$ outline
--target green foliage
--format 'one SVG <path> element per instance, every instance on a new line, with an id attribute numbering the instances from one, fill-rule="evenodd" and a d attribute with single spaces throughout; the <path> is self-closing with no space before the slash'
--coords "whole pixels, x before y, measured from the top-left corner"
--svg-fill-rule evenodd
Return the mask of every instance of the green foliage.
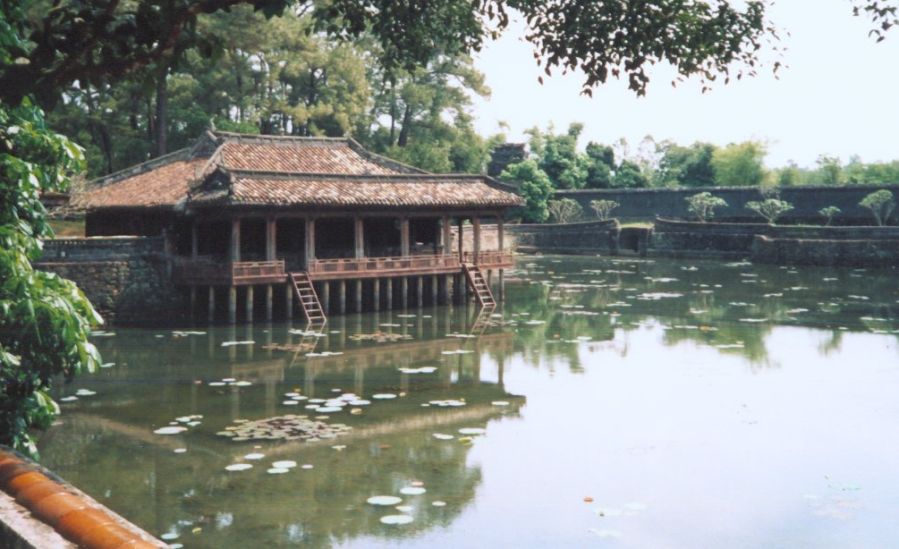
<path id="1" fill-rule="evenodd" d="M 832 222 L 833 218 L 841 212 L 841 208 L 834 206 L 828 206 L 819 210 L 819 214 L 825 218 L 825 225 L 829 226 Z"/>
<path id="2" fill-rule="evenodd" d="M 716 183 L 712 160 L 716 147 L 711 144 L 698 142 L 688 147 L 681 146 L 670 142 L 663 142 L 660 148 L 662 155 L 659 161 L 659 167 L 654 177 L 656 186 L 674 186 L 699 187 L 714 186 Z"/>
<path id="3" fill-rule="evenodd" d="M 31 262 L 41 254 L 41 239 L 52 235 L 39 199 L 41 192 L 67 190 L 71 173 L 83 167 L 82 151 L 66 138 L 47 130 L 42 111 L 26 97 L 14 108 L 0 101 L 0 441 L 35 457 L 37 453 L 30 430 L 47 428 L 59 410 L 48 394 L 52 377 L 62 374 L 69 378 L 82 369 L 92 369 L 97 365 L 98 355 L 88 338 L 91 325 L 100 322 L 100 318 L 74 284 L 53 274 L 33 270 Z M 0 44 L 9 39 L 8 35 L 0 35 Z"/>
<path id="4" fill-rule="evenodd" d="M 577 201 L 569 198 L 564 198 L 557 200 L 550 200 L 548 204 L 548 208 L 551 218 L 557 223 L 567 223 L 575 221 L 583 215 L 583 209 Z"/>
<path id="5" fill-rule="evenodd" d="M 552 195 L 553 188 L 548 176 L 542 171 L 534 160 L 530 159 L 522 162 L 510 165 L 500 174 L 500 179 L 517 186 L 519 193 L 525 200 L 525 205 L 517 213 L 525 222 L 543 222 L 549 217 L 548 204 L 549 199 Z"/>
<path id="6" fill-rule="evenodd" d="M 843 182 L 841 160 L 837 157 L 824 155 L 820 155 L 816 161 L 818 168 L 817 172 L 818 182 L 825 185 L 838 185 Z"/>
<path id="7" fill-rule="evenodd" d="M 756 213 L 766 219 L 770 225 L 774 225 L 777 219 L 787 212 L 793 209 L 793 205 L 788 202 L 775 198 L 768 198 L 761 201 L 751 201 L 746 203 L 746 208 Z"/>
<path id="8" fill-rule="evenodd" d="M 614 209 L 620 206 L 618 202 L 611 200 L 592 200 L 590 203 L 591 209 L 593 209 L 595 213 L 600 220 L 607 220 Z"/>
<path id="9" fill-rule="evenodd" d="M 870 210 L 878 226 L 882 226 L 886 224 L 895 207 L 895 200 L 892 192 L 885 189 L 881 189 L 865 196 L 858 204 Z"/>
<path id="10" fill-rule="evenodd" d="M 650 180 L 643 172 L 640 166 L 634 162 L 629 160 L 624 160 L 616 170 L 612 180 L 612 187 L 625 189 L 634 188 L 644 188 L 649 186 Z"/>
<path id="11" fill-rule="evenodd" d="M 763 182 L 765 175 L 763 160 L 766 154 L 766 148 L 762 143 L 751 141 L 741 143 L 732 144 L 714 151 L 711 162 L 714 171 L 716 184 L 722 186 L 756 186 Z"/>
<path id="12" fill-rule="evenodd" d="M 727 202 L 722 198 L 713 196 L 710 192 L 701 192 L 686 198 L 685 199 L 688 204 L 688 211 L 697 217 L 701 223 L 713 218 L 715 209 L 728 206 Z"/>

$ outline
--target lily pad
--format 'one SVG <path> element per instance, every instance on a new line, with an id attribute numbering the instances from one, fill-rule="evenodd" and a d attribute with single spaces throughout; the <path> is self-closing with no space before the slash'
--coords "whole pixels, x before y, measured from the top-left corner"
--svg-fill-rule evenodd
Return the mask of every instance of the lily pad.
<path id="1" fill-rule="evenodd" d="M 254 466 L 251 464 L 241 463 L 237 463 L 225 467 L 226 470 L 232 472 L 248 470 Z"/>
<path id="2" fill-rule="evenodd" d="M 381 523 L 389 525 L 401 525 L 410 523 L 413 521 L 413 517 L 409 515 L 401 514 L 399 515 L 388 515 L 381 518 L 380 521 Z"/>
<path id="3" fill-rule="evenodd" d="M 402 498 L 396 496 L 382 495 L 380 496 L 372 496 L 366 500 L 368 504 L 379 506 L 394 506 L 402 502 Z"/>
<path id="4" fill-rule="evenodd" d="M 426 489 L 423 487 L 409 486 L 401 489 L 400 493 L 404 495 L 411 495 L 409 496 L 420 495 L 426 493 Z"/>
<path id="5" fill-rule="evenodd" d="M 155 434 L 162 435 L 173 435 L 178 434 L 187 430 L 187 427 L 175 426 L 165 426 L 167 427 L 162 427 L 153 431 Z"/>

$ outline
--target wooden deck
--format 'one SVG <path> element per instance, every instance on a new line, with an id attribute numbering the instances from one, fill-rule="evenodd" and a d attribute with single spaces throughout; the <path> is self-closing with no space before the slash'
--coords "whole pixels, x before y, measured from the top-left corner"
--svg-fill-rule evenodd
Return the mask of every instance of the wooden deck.
<path id="1" fill-rule="evenodd" d="M 513 266 L 513 256 L 511 252 L 485 251 L 476 255 L 466 251 L 461 262 L 457 255 L 443 254 L 361 258 L 317 259 L 308 264 L 309 279 L 316 281 L 413 276 L 462 273 L 462 262 L 476 264 L 482 269 L 505 269 Z M 175 261 L 173 277 L 177 285 L 205 285 L 234 286 L 262 284 L 283 284 L 289 280 L 284 260 L 244 262 L 217 261 L 211 258 L 186 259 L 180 258 Z"/>

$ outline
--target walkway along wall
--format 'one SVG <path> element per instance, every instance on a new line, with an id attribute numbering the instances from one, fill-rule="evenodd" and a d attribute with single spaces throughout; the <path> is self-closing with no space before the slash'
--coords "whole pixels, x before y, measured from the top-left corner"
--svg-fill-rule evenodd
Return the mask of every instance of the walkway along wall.
<path id="1" fill-rule="evenodd" d="M 44 254 L 35 266 L 39 269 L 56 273 L 75 282 L 84 292 L 108 323 L 145 324 L 176 320 L 183 309 L 184 298 L 172 283 L 170 262 L 166 257 L 163 237 L 93 237 L 89 238 L 70 238 L 49 240 L 44 243 Z"/>
<path id="2" fill-rule="evenodd" d="M 587 216 L 593 213 L 589 203 L 593 200 L 613 200 L 621 205 L 612 212 L 614 216 L 622 221 L 651 220 L 657 217 L 690 219 L 685 198 L 700 192 L 707 191 L 726 200 L 728 207 L 716 210 L 717 218 L 733 220 L 759 221 L 759 217 L 744 207 L 746 202 L 762 199 L 758 187 L 716 187 L 712 188 L 672 189 L 617 189 L 561 191 L 555 193 L 555 198 L 572 198 L 579 202 Z M 787 187 L 781 190 L 781 198 L 793 204 L 794 208 L 782 218 L 782 223 L 810 222 L 821 223 L 820 209 L 829 206 L 838 206 L 842 211 L 835 219 L 835 224 L 869 224 L 873 222 L 873 218 L 868 210 L 857 205 L 868 194 L 880 189 L 890 189 L 899 200 L 899 184 L 885 185 L 817 186 Z M 895 214 L 891 222 L 896 223 L 899 214 Z"/>

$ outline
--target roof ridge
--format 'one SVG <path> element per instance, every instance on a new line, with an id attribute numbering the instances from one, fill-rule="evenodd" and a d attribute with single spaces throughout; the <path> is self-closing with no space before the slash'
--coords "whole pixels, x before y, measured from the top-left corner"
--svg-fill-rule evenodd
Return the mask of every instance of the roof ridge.
<path id="1" fill-rule="evenodd" d="M 349 138 L 345 137 L 309 136 L 278 135 L 266 134 L 253 134 L 219 131 L 212 131 L 211 134 L 227 143 L 228 139 L 232 142 L 253 141 L 257 141 L 265 142 L 269 141 L 296 142 L 313 142 L 317 141 L 328 142 L 347 142 Z"/>
<path id="2" fill-rule="evenodd" d="M 245 175 L 271 176 L 283 178 L 322 178 L 351 180 L 356 179 L 362 180 L 371 179 L 443 179 L 448 180 L 457 179 L 488 180 L 488 176 L 480 174 L 463 174 L 459 173 L 437 174 L 427 172 L 421 173 L 370 174 L 352 174 L 320 172 L 296 172 L 242 169 L 238 168 L 228 168 L 228 172 L 236 176 Z"/>
<path id="3" fill-rule="evenodd" d="M 177 160 L 185 160 L 190 159 L 193 150 L 193 146 L 189 146 L 145 161 L 94 179 L 88 182 L 88 186 L 103 186 L 117 181 L 123 178 L 137 175 L 158 167 L 169 164 Z"/>

